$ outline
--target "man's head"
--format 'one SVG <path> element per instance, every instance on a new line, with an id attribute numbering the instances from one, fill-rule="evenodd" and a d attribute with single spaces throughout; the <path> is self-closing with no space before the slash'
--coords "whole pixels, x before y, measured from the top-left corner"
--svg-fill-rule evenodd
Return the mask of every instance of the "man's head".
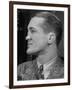
<path id="1" fill-rule="evenodd" d="M 61 22 L 56 16 L 51 13 L 47 12 L 41 12 L 36 14 L 31 18 L 31 19 L 28 25 L 28 34 L 26 38 L 28 41 L 28 46 L 27 53 L 30 54 L 38 53 L 43 52 L 51 45 L 54 43 L 56 43 L 58 46 L 59 43 L 61 38 L 62 30 Z"/>

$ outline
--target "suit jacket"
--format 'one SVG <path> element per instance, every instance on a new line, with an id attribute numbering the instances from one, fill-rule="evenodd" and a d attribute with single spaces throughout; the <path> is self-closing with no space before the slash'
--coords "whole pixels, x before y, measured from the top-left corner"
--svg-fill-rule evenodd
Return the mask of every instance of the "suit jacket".
<path id="1" fill-rule="evenodd" d="M 36 60 L 31 61 L 25 62 L 19 65 L 17 69 L 17 80 L 38 80 L 39 78 L 38 69 Z M 64 64 L 62 59 L 58 57 L 52 66 L 49 74 L 47 78 L 48 79 L 58 79 L 56 78 L 60 79 L 58 78 L 64 78 Z"/>

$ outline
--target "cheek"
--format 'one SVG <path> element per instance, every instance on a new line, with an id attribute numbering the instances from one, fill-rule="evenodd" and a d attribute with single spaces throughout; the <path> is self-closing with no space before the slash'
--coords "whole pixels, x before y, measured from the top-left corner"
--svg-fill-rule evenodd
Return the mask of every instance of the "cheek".
<path id="1" fill-rule="evenodd" d="M 43 46 L 47 45 L 47 39 L 44 37 L 40 37 L 38 38 L 39 37 L 35 38 L 35 43 L 36 47 L 40 47 L 39 48 Z"/>

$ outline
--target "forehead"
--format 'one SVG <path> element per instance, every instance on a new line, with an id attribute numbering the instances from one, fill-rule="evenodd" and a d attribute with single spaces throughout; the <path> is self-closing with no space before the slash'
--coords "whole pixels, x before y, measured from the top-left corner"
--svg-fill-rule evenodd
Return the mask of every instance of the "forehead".
<path id="1" fill-rule="evenodd" d="M 43 24 L 45 20 L 44 18 L 40 17 L 33 17 L 30 21 L 28 25 L 28 29 L 30 27 L 34 27 L 43 25 Z"/>

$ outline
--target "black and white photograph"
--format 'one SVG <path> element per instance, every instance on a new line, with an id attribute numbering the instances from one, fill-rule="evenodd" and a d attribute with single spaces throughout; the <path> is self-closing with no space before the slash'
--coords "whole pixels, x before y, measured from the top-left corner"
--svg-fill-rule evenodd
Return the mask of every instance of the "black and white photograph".
<path id="1" fill-rule="evenodd" d="M 9 62 L 10 65 L 9 70 L 9 87 L 12 88 L 38 87 L 49 86 L 68 85 L 70 84 L 70 56 L 69 58 L 70 48 L 69 49 L 70 42 L 69 38 L 70 34 L 70 26 L 69 28 L 70 20 L 69 16 L 70 14 L 70 7 L 69 5 L 61 4 L 51 4 L 45 3 L 47 4 L 42 3 L 20 2 L 12 2 L 14 1 L 10 2 L 9 15 L 9 42 L 9 55 L 10 53 Z"/>
<path id="2" fill-rule="evenodd" d="M 58 53 L 58 46 L 62 36 L 62 33 L 63 29 L 61 21 L 55 14 L 56 13 L 58 13 L 59 16 L 60 14 L 63 21 L 64 17 L 64 12 L 51 11 L 51 12 L 46 10 L 46 11 L 39 10 L 41 11 L 35 10 L 24 10 L 18 9 L 18 27 L 17 25 L 18 29 L 18 45 L 17 43 L 18 47 L 18 55 L 17 53 L 18 60 L 17 58 L 18 62 L 18 66 L 17 70 L 18 68 L 17 75 L 18 75 L 17 78 L 19 80 L 34 80 L 45 79 L 49 79 L 64 78 L 64 59 L 63 44 L 63 40 L 61 43 L 60 48 L 62 56 L 61 57 Z M 32 16 L 30 20 L 28 20 L 30 22 L 26 22 L 28 21 L 26 20 L 30 18 L 31 14 L 35 14 L 36 15 Z M 29 55 L 30 57 L 27 56 Z M 27 43 L 26 41 L 27 39 Z"/>

